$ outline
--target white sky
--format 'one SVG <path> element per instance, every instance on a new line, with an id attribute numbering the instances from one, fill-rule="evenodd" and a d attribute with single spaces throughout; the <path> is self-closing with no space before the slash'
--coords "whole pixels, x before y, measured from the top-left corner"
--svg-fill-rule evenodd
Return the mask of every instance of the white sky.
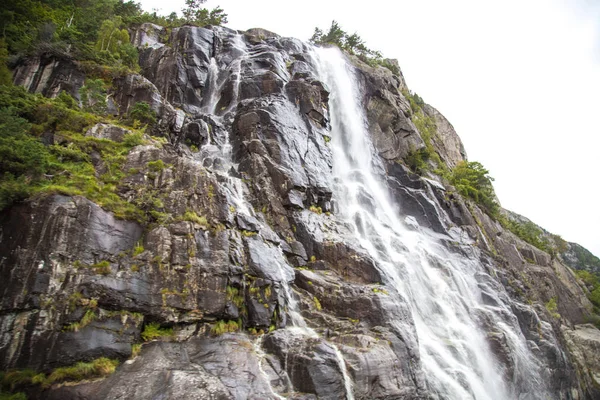
<path id="1" fill-rule="evenodd" d="M 600 0 L 504 0 L 495 2 L 476 0 L 317 1 L 235 0 L 209 1 L 206 8 L 221 6 L 229 16 L 228 27 L 240 30 L 261 27 L 283 35 L 307 40 L 317 26 L 326 31 L 334 18 L 349 33 L 357 32 L 369 47 L 381 51 L 386 57 L 398 59 L 409 87 L 446 116 L 460 135 L 471 161 L 480 161 L 495 179 L 495 188 L 503 206 L 527 217 L 548 230 L 580 244 L 600 257 L 600 235 L 595 232 L 600 225 L 600 156 Z M 181 10 L 184 0 L 141 0 L 144 9 L 158 8 L 164 14 Z"/>

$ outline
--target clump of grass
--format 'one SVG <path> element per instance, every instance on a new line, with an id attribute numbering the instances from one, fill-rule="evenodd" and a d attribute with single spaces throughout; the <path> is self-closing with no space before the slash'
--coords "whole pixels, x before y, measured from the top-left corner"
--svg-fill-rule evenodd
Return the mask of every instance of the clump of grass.
<path id="1" fill-rule="evenodd" d="M 85 327 L 98 318 L 97 317 L 96 313 L 92 310 L 88 309 L 80 321 L 67 325 L 64 329 L 64 331 L 68 331 L 77 332 Z"/>
<path id="2" fill-rule="evenodd" d="M 389 294 L 386 289 L 380 288 L 379 288 L 376 287 L 371 290 L 375 293 L 378 293 L 387 295 Z"/>
<path id="3" fill-rule="evenodd" d="M 141 254 L 145 250 L 142 244 L 140 243 L 134 247 L 132 255 L 135 257 Z"/>
<path id="4" fill-rule="evenodd" d="M 72 366 L 58 368 L 52 371 L 48 376 L 43 373 L 38 373 L 30 369 L 11 371 L 3 374 L 1 381 L 3 387 L 13 391 L 17 388 L 39 385 L 46 389 L 55 383 L 68 382 L 79 382 L 83 380 L 108 376 L 114 372 L 120 361 L 103 357 L 89 362 L 79 362 Z M 19 397 L 14 398 L 19 400 Z"/>
<path id="5" fill-rule="evenodd" d="M 166 165 L 162 160 L 158 159 L 160 160 L 152 161 L 148 162 L 147 165 L 150 171 L 155 172 L 159 172 L 166 168 Z"/>
<path id="6" fill-rule="evenodd" d="M 215 323 L 211 329 L 211 333 L 218 336 L 224 334 L 224 333 L 235 332 L 239 331 L 242 325 L 241 320 L 236 321 L 232 320 L 228 321 L 220 320 Z"/>
<path id="7" fill-rule="evenodd" d="M 111 273 L 110 265 L 110 261 L 105 260 L 103 261 L 102 261 L 92 265 L 91 267 L 94 271 L 95 273 L 103 275 L 107 275 Z"/>
<path id="8" fill-rule="evenodd" d="M 47 387 L 58 382 L 73 381 L 77 382 L 86 379 L 108 376 L 114 372 L 119 364 L 119 361 L 103 357 L 88 363 L 81 362 L 69 367 L 56 368 L 44 381 L 43 386 Z"/>
<path id="9" fill-rule="evenodd" d="M 561 315 L 557 312 L 557 302 L 556 297 L 552 297 L 545 305 L 546 309 L 549 311 L 553 318 L 557 319 L 561 319 Z"/>
<path id="10" fill-rule="evenodd" d="M 142 344 L 138 343 L 134 344 L 132 344 L 131 351 L 131 358 L 135 358 L 141 352 Z"/>
<path id="11" fill-rule="evenodd" d="M 227 286 L 226 291 L 226 297 L 228 301 L 230 301 L 234 304 L 235 304 L 238 309 L 242 308 L 244 304 L 244 296 L 239 294 L 241 293 L 240 292 L 238 288 L 230 286 Z"/>
<path id="12" fill-rule="evenodd" d="M 208 224 L 206 217 L 202 216 L 199 216 L 196 212 L 189 210 L 187 210 L 184 214 L 178 218 L 179 220 L 193 222 L 203 226 L 207 226 Z"/>
<path id="13" fill-rule="evenodd" d="M 173 336 L 173 328 L 161 328 L 159 323 L 153 322 L 146 325 L 141 335 L 144 341 L 149 341 L 162 338 L 169 337 Z"/>

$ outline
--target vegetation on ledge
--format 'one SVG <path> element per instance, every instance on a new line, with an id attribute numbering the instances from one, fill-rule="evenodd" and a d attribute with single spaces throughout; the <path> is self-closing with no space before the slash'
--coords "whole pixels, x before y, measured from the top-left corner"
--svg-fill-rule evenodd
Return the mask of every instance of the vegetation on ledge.
<path id="1" fill-rule="evenodd" d="M 43 388 L 47 388 L 56 383 L 69 382 L 80 382 L 87 379 L 100 378 L 113 374 L 120 362 L 106 357 L 102 357 L 89 362 L 79 362 L 71 366 L 56 368 L 49 374 L 39 373 L 30 369 L 18 370 L 3 372 L 0 378 L 0 384 L 3 391 L 12 392 L 33 386 L 40 386 Z M 0 392 L 0 396 L 7 396 L 8 399 L 19 399 L 19 394 L 11 394 L 12 398 Z"/>
<path id="2" fill-rule="evenodd" d="M 332 44 L 349 53 L 356 56 L 362 61 L 372 66 L 380 65 L 388 69 L 398 76 L 400 73 L 398 66 L 383 58 L 381 52 L 375 50 L 369 49 L 357 33 L 350 35 L 340 28 L 338 23 L 333 20 L 327 34 L 317 27 L 309 40 L 311 43 L 320 45 L 325 44 Z"/>

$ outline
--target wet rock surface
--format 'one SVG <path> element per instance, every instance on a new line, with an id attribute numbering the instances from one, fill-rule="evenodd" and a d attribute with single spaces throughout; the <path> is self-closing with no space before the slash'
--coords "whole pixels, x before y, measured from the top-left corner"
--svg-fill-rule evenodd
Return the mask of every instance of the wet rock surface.
<path id="1" fill-rule="evenodd" d="M 180 27 L 171 30 L 145 23 L 131 37 L 140 52 L 141 73 L 115 79 L 109 96 L 122 116 L 138 101 L 146 101 L 159 118 L 149 132 L 165 139 L 134 147 L 125 160 L 126 177 L 119 183 L 116 193 L 151 216 L 144 223 L 122 220 L 83 197 L 47 196 L 18 205 L 0 214 L 0 368 L 32 368 L 43 372 L 104 356 L 122 361 L 115 374 L 101 380 L 31 391 L 34 399 L 277 399 L 348 399 L 348 382 L 355 399 L 427 399 L 437 395 L 427 384 L 410 302 L 396 292 L 387 275 L 361 245 L 336 204 L 328 87 L 319 81 L 313 53 L 305 43 L 256 28 L 243 33 L 224 28 Z M 489 310 L 506 306 L 505 321 L 527 340 L 555 398 L 594 398 L 591 380 L 579 379 L 577 373 L 586 367 L 595 380 L 599 364 L 587 352 L 597 344 L 593 326 L 581 326 L 592 308 L 572 272 L 558 260 L 515 237 L 479 209 L 439 183 L 419 177 L 398 163 L 411 151 L 425 145 L 410 117 L 410 105 L 401 93 L 407 89 L 403 76 L 353 60 L 374 147 L 383 160 L 381 170 L 397 211 L 408 219 L 407 228 L 435 238 L 448 254 L 458 254 L 484 266 L 477 278 L 484 306 L 476 315 L 506 380 L 525 393 L 532 388 L 522 381 L 507 338 L 494 327 Z M 69 65 L 35 59 L 17 69 L 15 82 L 48 96 L 80 86 L 84 78 Z M 467 157 L 453 128 L 440 113 L 428 105 L 425 111 L 435 119 L 439 135 L 433 145 L 449 167 Z M 120 141 L 128 132 L 116 126 L 99 124 L 88 130 L 91 137 Z M 155 324 L 174 333 L 143 345 L 140 354 L 132 359 L 134 346 L 144 341 L 142 333 Z M 543 306 L 556 297 L 558 318 Z M 361 197 L 364 208 L 373 204 L 372 192 Z M 295 318 L 302 318 L 308 326 L 292 327 Z M 411 269 L 411 260 L 405 260 L 397 268 Z M 443 263 L 431 258 L 430 263 L 443 270 Z M 408 243 L 391 243 L 405 249 Z"/>

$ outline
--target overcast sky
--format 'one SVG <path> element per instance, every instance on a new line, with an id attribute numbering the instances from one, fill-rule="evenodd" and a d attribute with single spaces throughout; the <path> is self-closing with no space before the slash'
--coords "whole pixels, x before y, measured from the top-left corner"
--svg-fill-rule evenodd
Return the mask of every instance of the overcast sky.
<path id="1" fill-rule="evenodd" d="M 386 57 L 398 59 L 409 87 L 446 116 L 461 137 L 471 161 L 481 161 L 495 179 L 495 188 L 502 205 L 529 218 L 538 224 L 570 241 L 578 242 L 600 257 L 600 199 L 600 0 L 510 0 L 496 1 L 466 0 L 326 1 L 306 0 L 289 2 L 270 0 L 210 0 L 204 5 L 209 8 L 219 5 L 229 14 L 228 27 L 240 30 L 261 27 L 285 36 L 309 39 L 316 26 L 326 30 L 334 18 L 349 33 L 358 33 L 369 47 L 381 51 Z M 142 0 L 144 9 L 158 8 L 164 13 L 181 10 L 184 0 Z"/>

